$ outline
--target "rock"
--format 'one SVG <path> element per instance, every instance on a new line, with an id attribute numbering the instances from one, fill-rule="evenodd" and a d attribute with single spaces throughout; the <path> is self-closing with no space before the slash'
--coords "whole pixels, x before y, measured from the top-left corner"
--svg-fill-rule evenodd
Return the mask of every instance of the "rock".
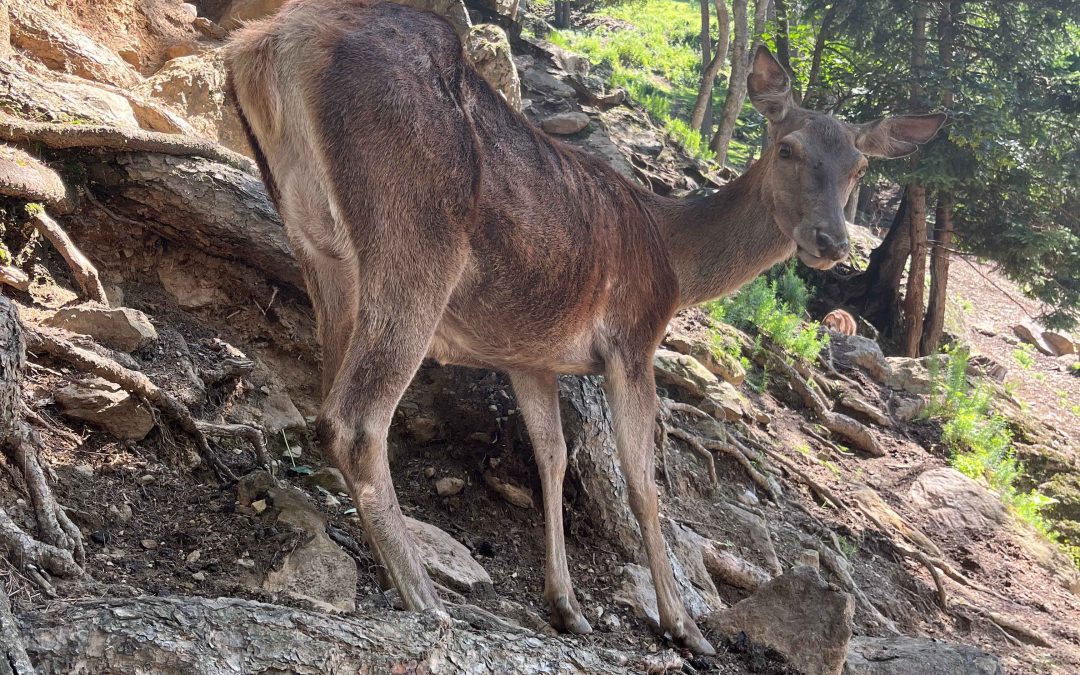
<path id="1" fill-rule="evenodd" d="M 956 470 L 948 467 L 941 467 L 929 470 L 919 475 L 909 490 L 907 504 L 914 511 L 924 513 L 936 527 L 954 533 L 984 530 L 993 528 L 1007 521 L 1007 512 L 998 495 Z"/>
<path id="2" fill-rule="evenodd" d="M 41 203 L 48 208 L 60 207 L 63 212 L 70 209 L 66 187 L 58 174 L 38 160 L 20 149 L 7 145 L 0 145 L 0 196 L 14 197 L 21 200 Z"/>
<path id="3" fill-rule="evenodd" d="M 534 507 L 532 490 L 509 483 L 502 480 L 490 472 L 485 472 L 484 479 L 488 486 L 490 487 L 508 502 L 514 506 L 521 508 L 530 509 Z"/>
<path id="4" fill-rule="evenodd" d="M 895 389 L 918 395 L 929 395 L 932 390 L 932 378 L 931 373 L 935 370 L 942 373 L 948 366 L 948 355 L 934 355 L 919 358 L 891 357 L 886 359 L 890 371 L 883 380 L 884 384 Z"/>
<path id="5" fill-rule="evenodd" d="M 657 379 L 661 384 L 680 388 L 695 396 L 702 397 L 706 396 L 710 387 L 718 383 L 718 378 L 705 368 L 696 358 L 666 349 L 656 349 L 654 360 L 654 367 Z"/>
<path id="6" fill-rule="evenodd" d="M 129 504 L 125 503 L 118 506 L 111 504 L 107 507 L 107 512 L 110 522 L 121 524 L 128 524 L 133 518 L 133 510 Z"/>
<path id="7" fill-rule="evenodd" d="M 847 660 L 842 671 L 844 675 L 993 675 L 999 675 L 1004 671 L 997 657 L 970 646 L 939 642 L 928 639 L 900 636 L 883 638 L 879 637 L 857 636 L 852 639 L 849 645 Z"/>
<path id="8" fill-rule="evenodd" d="M 824 581 L 816 569 L 805 566 L 797 566 L 762 586 L 758 591 L 729 609 L 714 613 L 706 621 L 711 629 L 733 638 L 744 632 L 752 643 L 770 647 L 785 657 L 789 663 L 807 675 L 839 674 L 846 660 L 854 606 L 851 596 L 835 589 Z"/>
<path id="9" fill-rule="evenodd" d="M 541 127 L 546 133 L 557 135 L 570 135 L 578 133 L 584 129 L 589 125 L 590 119 L 587 114 L 580 112 L 566 112 L 552 115 L 544 119 L 541 123 Z"/>
<path id="10" fill-rule="evenodd" d="M 665 343 L 675 351 L 695 358 L 708 370 L 718 377 L 736 387 L 741 385 L 745 380 L 745 369 L 737 358 L 719 345 L 709 344 L 705 340 L 695 339 L 680 333 L 673 333 L 666 338 Z"/>
<path id="11" fill-rule="evenodd" d="M 1004 381 L 1008 373 L 1007 367 L 988 356 L 983 354 L 975 354 L 970 357 L 968 362 L 967 371 L 968 375 L 987 377 L 1000 383 Z"/>
<path id="12" fill-rule="evenodd" d="M 1064 356 L 1077 353 L 1077 348 L 1075 343 L 1071 338 L 1060 332 L 1049 330 L 1042 332 L 1042 337 L 1045 343 L 1051 348 L 1054 356 Z"/>
<path id="13" fill-rule="evenodd" d="M 237 501 L 241 504 L 246 506 L 268 493 L 271 488 L 275 487 L 277 483 L 270 473 L 264 470 L 258 470 L 242 476 L 237 483 Z"/>
<path id="14" fill-rule="evenodd" d="M 884 382 L 891 372 L 890 366 L 877 342 L 868 338 L 856 335 L 846 336 L 837 334 L 831 336 L 831 347 L 833 354 L 853 365 L 860 367 L 868 373 L 875 381 Z"/>
<path id="15" fill-rule="evenodd" d="M 198 272 L 198 268 L 192 266 L 191 261 L 180 261 L 171 256 L 164 259 L 157 269 L 158 278 L 167 293 L 178 306 L 184 309 L 198 309 L 211 306 L 220 306 L 230 301 L 218 280 L 209 278 Z"/>
<path id="16" fill-rule="evenodd" d="M 94 471 L 93 467 L 87 464 L 81 464 L 75 466 L 73 470 L 80 476 L 84 478 L 92 478 L 94 475 Z"/>
<path id="17" fill-rule="evenodd" d="M 256 514 L 260 514 L 264 512 L 267 508 L 267 504 L 266 500 L 259 499 L 251 503 L 251 507 Z"/>
<path id="18" fill-rule="evenodd" d="M 418 443 L 423 444 L 429 443 L 446 437 L 446 431 L 444 427 L 438 420 L 426 415 L 415 415 L 406 418 L 404 425 L 406 430 L 412 439 Z"/>
<path id="19" fill-rule="evenodd" d="M 333 467 L 322 467 L 303 479 L 306 484 L 313 487 L 320 487 L 332 494 L 349 493 L 347 483 L 342 473 L 337 469 Z"/>
<path id="20" fill-rule="evenodd" d="M 70 383 L 56 391 L 55 398 L 65 415 L 88 422 L 103 429 L 119 440 L 142 440 L 155 426 L 154 415 L 144 404 L 117 385 L 100 377 Z"/>
<path id="21" fill-rule="evenodd" d="M 49 68 L 92 80 L 125 88 L 134 86 L 142 79 L 131 66 L 115 54 L 97 43 L 78 27 L 61 19 L 56 12 L 32 2 L 17 0 L 6 5 L 10 16 L 11 44 Z"/>
<path id="22" fill-rule="evenodd" d="M 728 382 L 719 380 L 708 388 L 706 396 L 699 406 L 703 411 L 720 420 L 729 422 L 738 420 L 744 416 L 756 418 L 756 414 L 748 400 Z"/>
<path id="23" fill-rule="evenodd" d="M 307 533 L 309 539 L 285 556 L 280 567 L 268 573 L 262 584 L 263 589 L 309 600 L 324 608 L 346 612 L 355 611 L 357 571 L 354 559 L 325 534 L 326 518 L 309 504 L 303 494 L 294 489 L 273 487 L 267 490 L 277 513 L 275 523 L 287 525 Z"/>
<path id="24" fill-rule="evenodd" d="M 261 412 L 260 424 L 264 432 L 271 437 L 280 438 L 283 431 L 294 429 L 306 429 L 306 421 L 289 396 L 284 390 L 273 390 L 263 399 L 259 408 Z M 299 445 L 293 445 L 293 449 L 299 449 Z"/>
<path id="25" fill-rule="evenodd" d="M 467 56 L 477 71 L 507 102 L 515 110 L 520 112 L 522 107 L 520 81 L 512 56 L 508 38 L 502 28 L 491 24 L 482 24 L 471 27 L 464 40 L 464 49 Z"/>
<path id="26" fill-rule="evenodd" d="M 154 550 L 159 547 L 159 543 L 153 539 L 142 539 L 140 543 L 143 549 L 150 550 Z"/>
<path id="27" fill-rule="evenodd" d="M 553 96 L 561 98 L 572 98 L 575 93 L 574 89 L 560 80 L 539 67 L 525 69 L 521 76 L 522 84 L 539 93 L 549 96 Z"/>
<path id="28" fill-rule="evenodd" d="M 216 23 L 205 17 L 197 17 L 192 24 L 195 29 L 205 37 L 215 40 L 222 40 L 226 38 L 229 33 L 223 27 Z"/>
<path id="29" fill-rule="evenodd" d="M 975 331 L 987 337 L 994 337 L 998 335 L 998 329 L 991 323 L 979 323 L 974 326 Z"/>
<path id="30" fill-rule="evenodd" d="M 491 579 L 486 571 L 471 555 L 467 548 L 444 531 L 432 525 L 405 516 L 406 526 L 414 542 L 420 550 L 420 558 L 424 561 L 426 569 L 433 579 L 456 590 L 466 593 L 475 591 L 484 594 L 490 593 L 493 588 Z"/>
<path id="31" fill-rule="evenodd" d="M 140 311 L 128 308 L 109 308 L 91 305 L 82 305 L 59 310 L 44 321 L 45 325 L 87 335 L 108 347 L 125 352 L 132 352 L 145 346 L 158 338 L 157 332 L 147 316 Z"/>
<path id="32" fill-rule="evenodd" d="M 464 479 L 453 477 L 443 477 L 436 481 L 435 488 L 438 496 L 443 497 L 451 496 L 459 494 L 463 489 L 465 485 Z"/>
<path id="33" fill-rule="evenodd" d="M 50 89 L 79 109 L 79 119 L 85 123 L 90 121 L 119 127 L 136 128 L 140 126 L 135 110 L 129 99 L 124 96 L 87 83 L 77 82 L 56 81 L 50 83 Z"/>
<path id="34" fill-rule="evenodd" d="M 199 571 L 192 574 L 192 578 L 194 581 L 201 582 L 206 580 L 206 575 L 203 571 Z"/>
<path id="35" fill-rule="evenodd" d="M 908 422 L 914 419 L 924 411 L 927 405 L 927 400 L 921 396 L 895 395 L 888 400 L 888 407 L 890 415 L 896 420 L 902 422 Z"/>
<path id="36" fill-rule="evenodd" d="M 1056 355 L 1054 349 L 1044 338 L 1044 329 L 1036 324 L 1029 322 L 1024 322 L 1013 326 L 1012 330 L 1015 335 L 1023 341 L 1036 347 L 1041 353 L 1052 356 Z"/>
<path id="37" fill-rule="evenodd" d="M 694 619 L 725 607 L 703 560 L 703 550 L 712 546 L 712 542 L 691 529 L 669 519 L 670 534 L 666 538 L 686 580 L 696 593 L 685 596 L 688 610 Z"/>
<path id="38" fill-rule="evenodd" d="M 181 9 L 185 12 L 190 15 L 193 20 L 198 16 L 198 9 L 196 5 L 191 3 L 181 3 Z"/>
<path id="39" fill-rule="evenodd" d="M 202 53 L 170 60 L 156 73 L 135 89 L 136 93 L 166 106 L 185 119 L 202 135 L 240 153 L 250 156 L 251 151 L 237 113 L 226 97 L 226 73 L 221 49 L 213 49 Z"/>
<path id="40" fill-rule="evenodd" d="M 646 621 L 655 630 L 659 630 L 659 618 L 655 590 L 653 586 L 650 571 L 645 567 L 634 564 L 627 564 L 622 567 L 622 585 L 615 595 L 615 601 L 630 609 L 637 617 Z"/>

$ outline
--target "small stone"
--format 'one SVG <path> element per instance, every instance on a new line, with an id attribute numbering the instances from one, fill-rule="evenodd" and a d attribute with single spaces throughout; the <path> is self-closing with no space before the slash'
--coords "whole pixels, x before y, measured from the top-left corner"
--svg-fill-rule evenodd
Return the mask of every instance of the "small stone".
<path id="1" fill-rule="evenodd" d="M 144 474 L 138 478 L 138 483 L 143 486 L 147 486 L 154 483 L 156 479 L 154 475 L 148 474 Z"/>
<path id="2" fill-rule="evenodd" d="M 159 544 L 156 540 L 152 539 L 143 539 L 140 543 L 143 548 L 147 550 L 154 550 L 158 548 Z"/>
<path id="3" fill-rule="evenodd" d="M 118 507 L 115 505 L 110 504 L 107 509 L 107 513 L 110 521 L 122 524 L 127 524 L 133 519 L 133 512 L 131 506 L 125 503 Z"/>
<path id="4" fill-rule="evenodd" d="M 453 477 L 443 477 L 436 481 L 435 488 L 438 496 L 443 497 L 451 496 L 459 494 L 463 489 L 465 485 L 464 479 Z"/>
<path id="5" fill-rule="evenodd" d="M 341 501 L 336 497 L 331 494 L 327 493 L 324 495 L 324 499 L 326 506 L 333 508 L 339 507 L 341 505 Z"/>
<path id="6" fill-rule="evenodd" d="M 270 473 L 264 470 L 258 470 L 242 476 L 237 484 L 237 501 L 244 506 L 249 505 L 258 498 L 264 495 L 275 485 L 275 481 L 273 477 Z"/>
<path id="7" fill-rule="evenodd" d="M 255 565 L 254 561 L 249 558 L 241 558 L 236 561 L 238 565 L 244 568 L 249 569 L 254 569 Z"/>
<path id="8" fill-rule="evenodd" d="M 615 613 L 606 613 L 601 617 L 600 622 L 604 629 L 610 632 L 614 632 L 619 630 L 623 627 L 621 621 Z"/>
<path id="9" fill-rule="evenodd" d="M 189 3 L 182 3 L 181 8 L 190 15 L 192 19 L 196 18 L 198 15 L 198 10 L 195 4 Z"/>
<path id="10" fill-rule="evenodd" d="M 819 551 L 812 549 L 803 549 L 799 554 L 796 560 L 796 565 L 804 565 L 816 569 L 820 569 L 820 564 Z"/>
<path id="11" fill-rule="evenodd" d="M 66 416 L 85 421 L 103 429 L 115 438 L 122 440 L 142 440 L 153 428 L 155 424 L 153 413 L 141 402 L 119 386 L 102 378 L 94 377 L 71 382 L 55 392 L 55 399 Z"/>
<path id="12" fill-rule="evenodd" d="M 571 135 L 579 132 L 586 128 L 589 124 L 590 120 L 587 114 L 579 112 L 568 112 L 566 113 L 559 113 L 548 117 L 541 122 L 541 128 L 546 132 L 550 134 L 561 135 Z"/>
<path id="13" fill-rule="evenodd" d="M 337 469 L 333 467 L 322 467 L 303 479 L 306 484 L 310 486 L 323 489 L 332 494 L 348 494 L 348 486 L 342 473 Z"/>
<path id="14" fill-rule="evenodd" d="M 196 581 L 201 582 L 206 580 L 206 575 L 203 571 L 199 571 L 192 574 L 192 579 Z"/>
<path id="15" fill-rule="evenodd" d="M 251 507 L 255 512 L 256 514 L 260 514 L 264 512 L 267 507 L 267 503 L 265 499 L 261 499 L 255 501 L 251 503 Z"/>
<path id="16" fill-rule="evenodd" d="M 760 504 L 760 500 L 754 493 L 749 490 L 745 490 L 737 496 L 737 500 L 741 503 L 748 506 L 756 506 Z"/>
<path id="17" fill-rule="evenodd" d="M 105 545 L 109 542 L 111 538 L 107 531 L 101 530 L 97 530 L 91 533 L 91 540 L 95 543 L 101 545 Z"/>
<path id="18" fill-rule="evenodd" d="M 74 471 L 82 477 L 88 478 L 93 477 L 94 473 L 93 469 L 90 465 L 82 464 L 74 467 Z"/>
<path id="19" fill-rule="evenodd" d="M 282 457 L 285 459 L 299 459 L 302 455 L 302 448 L 297 444 L 289 444 L 282 453 Z"/>
<path id="20" fill-rule="evenodd" d="M 423 477 L 430 479 L 435 475 L 435 471 L 434 467 L 426 467 L 423 471 Z"/>
<path id="21" fill-rule="evenodd" d="M 193 564 L 197 562 L 201 557 L 201 550 L 196 549 L 189 554 L 185 559 L 188 564 Z"/>

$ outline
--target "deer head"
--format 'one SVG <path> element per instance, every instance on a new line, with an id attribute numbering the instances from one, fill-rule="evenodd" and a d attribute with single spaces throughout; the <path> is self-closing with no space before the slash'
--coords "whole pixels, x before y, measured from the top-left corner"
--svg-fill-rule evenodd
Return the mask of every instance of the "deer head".
<path id="1" fill-rule="evenodd" d="M 868 156 L 894 158 L 910 154 L 935 135 L 946 119 L 945 114 L 896 116 L 858 125 L 845 122 L 830 115 L 801 108 L 793 102 L 790 76 L 765 46 L 757 49 L 747 83 L 750 102 L 768 120 L 770 145 L 762 157 L 762 198 L 780 230 L 795 242 L 799 258 L 807 265 L 819 269 L 828 269 L 848 256 L 849 244 L 844 209 L 852 190 L 866 170 Z"/>

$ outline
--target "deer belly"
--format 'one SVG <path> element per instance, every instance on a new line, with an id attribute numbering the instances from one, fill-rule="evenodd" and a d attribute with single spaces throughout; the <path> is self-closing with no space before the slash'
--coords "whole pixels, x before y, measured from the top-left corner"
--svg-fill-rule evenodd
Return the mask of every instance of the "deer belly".
<path id="1" fill-rule="evenodd" d="M 594 374 L 601 371 L 602 363 L 598 357 L 593 336 L 588 334 L 565 336 L 558 340 L 545 340 L 542 334 L 507 329 L 510 325 L 490 326 L 491 330 L 484 330 L 483 325 L 474 324 L 467 327 L 453 318 L 444 316 L 437 329 L 428 350 L 428 356 L 441 364 L 494 369 L 507 371 L 517 369 L 542 370 L 566 374 Z"/>

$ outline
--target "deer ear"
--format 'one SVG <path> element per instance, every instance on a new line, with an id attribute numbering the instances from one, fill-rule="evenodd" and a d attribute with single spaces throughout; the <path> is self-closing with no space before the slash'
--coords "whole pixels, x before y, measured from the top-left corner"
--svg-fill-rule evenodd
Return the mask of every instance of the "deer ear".
<path id="1" fill-rule="evenodd" d="M 895 116 L 856 126 L 855 147 L 864 154 L 877 157 L 896 158 L 905 156 L 914 152 L 918 145 L 926 142 L 933 138 L 947 119 L 944 113 L 921 115 Z"/>
<path id="2" fill-rule="evenodd" d="M 775 58 L 767 47 L 763 45 L 756 50 L 750 73 L 747 78 L 747 88 L 750 100 L 754 107 L 773 124 L 783 119 L 795 105 L 791 93 L 791 78 L 780 63 Z"/>

